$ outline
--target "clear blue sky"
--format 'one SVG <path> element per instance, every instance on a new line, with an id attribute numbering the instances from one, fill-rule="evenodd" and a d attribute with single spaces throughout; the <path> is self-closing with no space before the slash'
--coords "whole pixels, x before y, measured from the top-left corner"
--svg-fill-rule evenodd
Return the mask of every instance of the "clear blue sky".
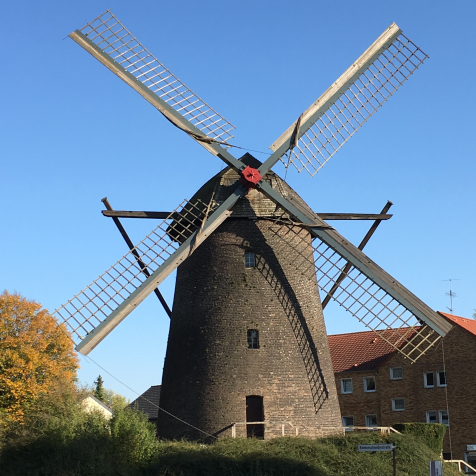
<path id="1" fill-rule="evenodd" d="M 366 253 L 434 309 L 447 311 L 449 283 L 443 280 L 454 278 L 454 313 L 469 318 L 476 307 L 474 264 L 475 208 L 475 132 L 476 4 L 473 0 L 449 2 L 440 0 L 391 2 L 361 0 L 315 1 L 135 1 L 28 2 L 19 0 L 0 6 L 2 54 L 0 137 L 1 156 L 0 193 L 2 207 L 0 242 L 0 290 L 17 291 L 53 311 L 101 274 L 127 251 L 112 221 L 101 216 L 101 198 L 107 196 L 115 209 L 170 210 L 189 197 L 212 175 L 221 169 L 222 163 L 176 129 L 139 96 L 66 36 L 109 8 L 143 44 L 178 77 L 237 127 L 234 144 L 266 152 L 268 146 L 359 56 L 392 21 L 431 57 L 314 178 L 290 171 L 288 181 L 316 212 L 379 212 L 388 198 L 394 202 L 392 220 L 383 223 L 367 247 Z M 90 354 L 95 361 L 139 393 L 160 382 L 169 321 L 153 294 Z M 106 386 L 133 399 L 135 395 L 89 361 L 82 358 L 81 381 L 90 384 L 101 372 Z M 325 316 L 329 334 L 360 330 L 358 324 L 329 305 Z M 358 244 L 370 223 L 336 223 L 337 230 Z M 134 241 L 138 241 L 154 226 L 151 221 L 123 221 Z M 172 276 L 160 287 L 171 305 L 173 297 L 174 280 Z"/>

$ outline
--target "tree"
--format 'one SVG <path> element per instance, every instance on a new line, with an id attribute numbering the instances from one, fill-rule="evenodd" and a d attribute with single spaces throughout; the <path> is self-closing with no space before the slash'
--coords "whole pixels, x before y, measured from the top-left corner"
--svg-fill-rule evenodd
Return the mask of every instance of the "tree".
<path id="1" fill-rule="evenodd" d="M 109 389 L 105 389 L 105 401 L 106 405 L 110 407 L 114 412 L 121 410 L 128 406 L 130 402 L 127 398 L 122 395 L 115 392 Z"/>
<path id="2" fill-rule="evenodd" d="M 94 381 L 95 387 L 92 391 L 92 394 L 98 399 L 113 410 L 113 412 L 124 409 L 130 402 L 126 397 L 111 390 L 104 387 L 104 380 L 100 374 L 97 379 Z"/>
<path id="3" fill-rule="evenodd" d="M 101 401 L 101 402 L 106 403 L 106 397 L 105 390 L 103 384 L 104 383 L 103 379 L 101 375 L 99 375 L 97 379 L 94 382 L 96 386 L 94 392 L 94 396 Z"/>
<path id="4" fill-rule="evenodd" d="M 0 295 L 0 421 L 4 424 L 11 422 L 22 422 L 27 411 L 35 409 L 41 398 L 59 387 L 66 388 L 73 388 L 78 366 L 78 359 L 72 341 L 64 327 L 58 325 L 57 321 L 41 305 L 18 294 L 11 294 L 5 291 Z"/>

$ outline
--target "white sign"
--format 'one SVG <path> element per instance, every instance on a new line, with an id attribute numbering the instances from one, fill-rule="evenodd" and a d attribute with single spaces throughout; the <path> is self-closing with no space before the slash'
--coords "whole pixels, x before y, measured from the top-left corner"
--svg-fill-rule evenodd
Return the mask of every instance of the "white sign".
<path id="1" fill-rule="evenodd" d="M 476 451 L 476 445 L 467 445 L 467 451 Z"/>
<path id="2" fill-rule="evenodd" d="M 395 447 L 394 445 L 390 444 L 372 444 L 367 445 L 358 445 L 358 448 L 359 452 L 365 452 L 384 451 L 392 451 Z"/>
<path id="3" fill-rule="evenodd" d="M 436 461 L 430 461 L 429 464 L 430 472 L 430 476 L 443 476 L 442 461 L 438 460 Z"/>

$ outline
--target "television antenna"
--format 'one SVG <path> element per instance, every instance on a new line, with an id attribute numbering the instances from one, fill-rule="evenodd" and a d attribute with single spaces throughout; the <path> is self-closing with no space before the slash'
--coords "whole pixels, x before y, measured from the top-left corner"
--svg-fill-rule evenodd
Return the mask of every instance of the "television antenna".
<path id="1" fill-rule="evenodd" d="M 441 281 L 446 281 L 450 283 L 450 288 L 449 292 L 445 293 L 446 295 L 450 297 L 450 307 L 447 307 L 448 310 L 452 313 L 453 313 L 453 307 L 452 300 L 457 297 L 456 293 L 452 291 L 451 284 L 452 281 L 460 280 L 455 278 L 449 278 L 451 279 L 443 280 Z"/>

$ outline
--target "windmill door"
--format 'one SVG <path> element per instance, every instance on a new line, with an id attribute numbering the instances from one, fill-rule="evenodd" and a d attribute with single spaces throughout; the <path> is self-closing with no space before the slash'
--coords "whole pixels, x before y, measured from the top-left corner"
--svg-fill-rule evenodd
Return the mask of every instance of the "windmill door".
<path id="1" fill-rule="evenodd" d="M 263 422 L 264 418 L 263 397 L 259 396 L 246 396 L 246 406 L 247 438 L 252 438 L 253 437 L 263 439 L 264 437 L 264 424 L 258 424 L 254 423 L 249 425 L 248 422 Z"/>

